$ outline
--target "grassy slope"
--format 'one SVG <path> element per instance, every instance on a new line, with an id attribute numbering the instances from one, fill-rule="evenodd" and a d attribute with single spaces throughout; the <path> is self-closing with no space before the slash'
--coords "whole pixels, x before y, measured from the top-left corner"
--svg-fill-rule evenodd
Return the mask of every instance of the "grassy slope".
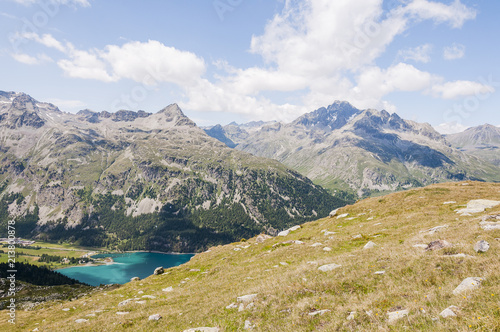
<path id="1" fill-rule="evenodd" d="M 500 199 L 500 184 L 472 183 L 467 186 L 453 183 L 433 185 L 429 187 L 364 200 L 352 206 L 342 208 L 339 213 L 350 213 L 348 219 L 327 218 L 308 223 L 286 237 L 275 237 L 257 245 L 255 240 L 212 248 L 210 252 L 197 255 L 187 264 L 168 270 L 166 274 L 127 284 L 115 290 L 96 293 L 74 301 L 46 303 L 34 311 L 18 311 L 18 329 L 25 331 L 38 327 L 39 331 L 181 331 L 189 327 L 218 326 L 223 331 L 241 331 L 246 319 L 255 324 L 258 331 L 399 331 L 403 330 L 424 331 L 497 331 L 500 324 L 500 243 L 494 238 L 500 238 L 500 231 L 483 231 L 478 224 L 482 215 L 500 212 L 500 206 L 471 217 L 461 217 L 453 211 L 473 199 Z M 485 280 L 480 288 L 463 296 L 452 295 L 452 291 L 467 277 L 481 277 Z M 239 296 L 258 292 L 253 309 L 243 311 L 224 309 Z M 412 245 L 425 244 L 437 239 L 444 239 L 454 244 L 453 248 L 427 252 Z M 393 325 L 387 325 L 387 311 L 409 309 L 410 315 Z M 461 312 L 457 318 L 433 320 L 444 309 L 452 305 L 459 307 Z M 147 304 L 129 304 L 118 308 L 118 302 L 143 295 L 154 295 L 154 299 L 141 298 Z M 491 243 L 491 249 L 485 254 L 474 253 L 473 244 L 482 239 Z M 326 273 L 318 271 L 317 266 L 330 263 L 342 264 L 342 268 Z M 474 258 L 443 257 L 445 253 L 466 253 Z M 307 314 L 317 309 L 330 309 L 329 313 L 312 317 Z M 7 315 L 4 311 L 0 323 L 0 330 L 8 330 Z M 441 225 L 449 226 L 431 235 L 422 231 Z M 305 244 L 272 245 L 289 240 L 302 240 Z M 362 249 L 369 239 L 378 244 L 374 249 Z M 157 322 L 148 321 L 148 316 L 159 313 L 163 318 Z M 320 232 L 324 229 L 338 233 L 326 237 Z M 172 285 L 175 291 L 168 293 L 161 290 Z M 351 311 L 357 312 L 353 320 L 346 319 Z M 74 323 L 79 318 L 89 319 L 88 323 Z M 456 201 L 455 205 L 442 205 L 445 201 Z M 385 275 L 374 275 L 378 270 L 386 270 Z M 128 311 L 127 315 L 115 315 L 119 311 Z M 321 242 L 323 246 L 311 247 L 315 242 Z M 363 235 L 360 239 L 352 239 L 357 234 Z M 330 247 L 332 251 L 323 251 L 324 246 Z M 72 308 L 67 313 L 62 308 Z M 202 269 L 191 273 L 190 269 Z M 238 251 L 233 249 L 248 246 Z M 86 317 L 96 311 L 95 316 Z"/>

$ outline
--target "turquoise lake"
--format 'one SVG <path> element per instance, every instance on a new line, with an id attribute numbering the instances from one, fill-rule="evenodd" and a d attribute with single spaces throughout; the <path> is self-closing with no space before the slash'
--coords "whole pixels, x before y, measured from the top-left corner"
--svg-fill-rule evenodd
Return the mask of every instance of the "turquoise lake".
<path id="1" fill-rule="evenodd" d="M 131 278 L 136 277 L 144 278 L 153 274 L 155 268 L 161 266 L 167 268 L 180 265 L 189 261 L 194 254 L 168 254 L 141 252 L 133 253 L 107 254 L 94 255 L 93 258 L 98 258 L 111 257 L 115 263 L 110 265 L 90 266 L 80 266 L 56 270 L 57 272 L 82 282 L 93 286 L 97 286 L 101 284 L 123 284 L 129 282 Z"/>

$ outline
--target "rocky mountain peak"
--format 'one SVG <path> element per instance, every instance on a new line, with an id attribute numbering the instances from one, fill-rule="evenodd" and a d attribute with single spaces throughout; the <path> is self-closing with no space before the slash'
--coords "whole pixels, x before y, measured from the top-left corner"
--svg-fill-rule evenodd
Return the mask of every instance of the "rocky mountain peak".
<path id="1" fill-rule="evenodd" d="M 10 129 L 19 128 L 23 126 L 38 128 L 42 127 L 46 122 L 39 116 L 40 109 L 37 101 L 29 95 L 22 93 L 6 92 L 2 92 L 2 107 L 0 110 L 0 124 Z M 56 111 L 60 111 L 56 107 L 51 104 L 47 104 L 43 103 L 44 108 Z"/>
<path id="2" fill-rule="evenodd" d="M 327 131 L 332 131 L 340 128 L 346 124 L 352 117 L 362 112 L 349 103 L 344 101 L 335 101 L 334 103 L 326 108 L 322 107 L 310 113 L 308 113 L 300 117 L 291 124 L 296 125 L 303 126 L 310 129 L 312 128 Z"/>
<path id="3" fill-rule="evenodd" d="M 194 127 L 197 125 L 184 114 L 178 105 L 175 103 L 166 107 L 158 112 L 157 114 L 162 116 L 166 122 L 170 122 L 177 126 L 187 126 Z"/>

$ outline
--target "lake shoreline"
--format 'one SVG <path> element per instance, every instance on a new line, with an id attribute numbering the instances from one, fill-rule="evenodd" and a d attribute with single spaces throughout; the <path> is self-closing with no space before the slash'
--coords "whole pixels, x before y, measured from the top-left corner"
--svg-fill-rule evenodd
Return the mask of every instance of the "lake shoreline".
<path id="1" fill-rule="evenodd" d="M 135 253 L 154 253 L 168 255 L 193 255 L 193 257 L 199 253 L 189 253 L 171 252 L 151 251 L 139 250 L 137 251 L 132 251 L 110 252 L 91 252 L 89 256 L 87 257 L 92 257 L 96 255 L 116 254 Z M 108 262 L 90 263 L 74 265 L 59 268 L 52 270 L 55 271 L 77 267 L 89 267 L 107 265 L 120 264 L 122 263 L 114 262 L 111 257 L 111 262 Z"/>

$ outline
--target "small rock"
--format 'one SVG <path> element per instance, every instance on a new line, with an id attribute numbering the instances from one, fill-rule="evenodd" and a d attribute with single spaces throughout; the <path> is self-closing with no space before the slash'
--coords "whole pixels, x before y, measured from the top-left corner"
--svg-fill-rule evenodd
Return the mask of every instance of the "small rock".
<path id="1" fill-rule="evenodd" d="M 443 205 L 446 205 L 455 204 L 458 202 L 454 201 L 446 201 L 448 202 L 444 202 Z"/>
<path id="2" fill-rule="evenodd" d="M 429 246 L 425 244 L 416 244 L 411 247 L 417 248 L 421 248 L 425 249 Z"/>
<path id="3" fill-rule="evenodd" d="M 350 312 L 349 316 L 347 318 L 348 321 L 353 320 L 355 319 L 356 311 L 352 311 L 354 312 Z"/>
<path id="4" fill-rule="evenodd" d="M 155 315 L 150 315 L 148 319 L 150 321 L 157 321 L 161 319 L 163 317 L 159 314 L 153 314 Z"/>
<path id="5" fill-rule="evenodd" d="M 425 248 L 428 252 L 430 250 L 432 251 L 442 249 L 447 247 L 451 247 L 451 244 L 448 242 L 444 240 L 437 240 L 429 243 L 429 245 Z"/>
<path id="6" fill-rule="evenodd" d="M 154 271 L 154 275 L 160 275 L 164 273 L 164 268 L 162 267 L 157 267 Z"/>
<path id="7" fill-rule="evenodd" d="M 255 328 L 255 325 L 253 324 L 248 320 L 245 321 L 244 329 L 247 330 L 251 330 Z"/>
<path id="8" fill-rule="evenodd" d="M 201 272 L 201 270 L 199 269 L 191 269 L 188 271 L 193 272 Z"/>
<path id="9" fill-rule="evenodd" d="M 138 277 L 134 277 L 129 280 L 131 281 L 138 281 L 142 280 Z"/>
<path id="10" fill-rule="evenodd" d="M 89 313 L 91 314 L 87 314 L 86 317 L 94 317 L 97 315 L 94 313 Z"/>
<path id="11" fill-rule="evenodd" d="M 326 309 L 324 310 L 319 310 L 312 312 L 307 315 L 311 316 L 322 315 L 326 313 L 331 312 L 331 310 Z"/>
<path id="12" fill-rule="evenodd" d="M 129 312 L 116 312 L 117 315 L 124 315 L 129 314 Z"/>
<path id="13" fill-rule="evenodd" d="M 488 208 L 492 208 L 498 205 L 500 205 L 500 201 L 486 200 L 481 200 L 483 199 L 479 200 L 474 200 L 470 201 L 467 205 L 467 208 L 463 209 L 456 210 L 457 213 L 463 215 L 483 212 Z"/>
<path id="14" fill-rule="evenodd" d="M 378 275 L 382 275 L 385 274 L 385 271 L 376 271 L 374 274 Z"/>
<path id="15" fill-rule="evenodd" d="M 119 306 L 124 306 L 128 304 L 134 300 L 132 299 L 129 299 L 125 300 L 119 303 L 118 306 L 121 307 Z"/>
<path id="16" fill-rule="evenodd" d="M 152 295 L 143 295 L 142 298 L 153 299 L 157 298 L 156 297 Z"/>
<path id="17" fill-rule="evenodd" d="M 229 304 L 231 305 L 226 306 L 226 309 L 237 309 L 238 307 L 238 305 L 237 304 L 233 302 L 234 303 Z"/>
<path id="18" fill-rule="evenodd" d="M 400 311 L 389 312 L 388 315 L 388 324 L 392 324 L 399 320 L 400 319 L 405 318 L 403 317 L 408 316 L 409 312 L 408 310 L 398 310 Z"/>
<path id="19" fill-rule="evenodd" d="M 292 227 L 279 233 L 278 232 L 278 236 L 286 236 L 291 232 L 295 231 L 301 228 L 301 226 L 299 225 Z"/>
<path id="20" fill-rule="evenodd" d="M 324 272 L 328 272 L 338 268 L 342 266 L 334 263 L 331 264 L 323 265 L 318 268 L 320 271 Z"/>
<path id="21" fill-rule="evenodd" d="M 259 294 L 249 294 L 251 295 L 246 295 L 238 297 L 237 298 L 237 302 L 241 302 L 246 303 L 252 302 L 257 296 Z"/>
<path id="22" fill-rule="evenodd" d="M 426 233 L 433 234 L 440 230 L 444 228 L 447 228 L 448 226 L 449 225 L 445 225 L 441 226 L 437 226 L 427 230 L 422 231 L 419 233 Z"/>
<path id="23" fill-rule="evenodd" d="M 279 231 L 278 236 L 283 236 L 281 237 L 287 236 L 290 232 L 289 230 L 285 230 L 280 232 Z"/>
<path id="24" fill-rule="evenodd" d="M 280 265 L 284 266 L 288 266 L 289 264 L 285 262 L 280 262 Z"/>
<path id="25" fill-rule="evenodd" d="M 451 306 L 443 310 L 440 314 L 441 317 L 445 318 L 452 317 L 456 317 L 457 315 L 455 311 L 459 310 L 457 309 L 459 308 L 455 306 Z"/>
<path id="26" fill-rule="evenodd" d="M 334 217 L 337 213 L 339 209 L 336 209 L 334 210 L 329 213 L 329 217 Z"/>
<path id="27" fill-rule="evenodd" d="M 262 243 L 268 239 L 272 238 L 272 237 L 266 234 L 261 234 L 256 237 L 256 243 Z"/>
<path id="28" fill-rule="evenodd" d="M 349 213 L 344 213 L 346 214 L 342 214 L 338 216 L 337 215 L 337 219 L 345 218 L 345 217 L 349 216 Z"/>
<path id="29" fill-rule="evenodd" d="M 323 244 L 318 242 L 313 244 L 312 243 L 311 247 L 316 247 L 324 245 Z"/>
<path id="30" fill-rule="evenodd" d="M 63 308 L 62 311 L 66 311 L 66 312 L 71 310 L 69 309 L 71 308 Z"/>
<path id="31" fill-rule="evenodd" d="M 496 230 L 500 230 L 500 222 L 490 222 L 484 221 L 480 223 L 481 228 L 486 231 Z"/>
<path id="32" fill-rule="evenodd" d="M 328 252 L 332 250 L 330 247 L 325 247 L 324 246 L 323 251 L 327 251 Z"/>
<path id="33" fill-rule="evenodd" d="M 241 302 L 238 308 L 238 312 L 241 312 L 245 310 L 245 305 L 242 303 Z"/>
<path id="34" fill-rule="evenodd" d="M 161 290 L 164 292 L 173 292 L 173 287 L 171 286 L 163 289 Z"/>
<path id="35" fill-rule="evenodd" d="M 480 287 L 483 278 L 475 277 L 471 277 L 464 279 L 459 286 L 457 286 L 453 292 L 454 295 L 458 295 L 462 293 L 467 291 L 476 289 L 476 288 Z"/>
<path id="36" fill-rule="evenodd" d="M 140 305 L 148 303 L 144 300 L 139 300 L 141 301 L 135 301 L 136 304 L 140 304 Z"/>
<path id="37" fill-rule="evenodd" d="M 474 245 L 474 250 L 479 253 L 484 253 L 488 251 L 490 247 L 489 243 L 487 241 L 483 240 L 482 240 L 478 242 Z"/>
<path id="38" fill-rule="evenodd" d="M 192 328 L 187 330 L 182 331 L 185 332 L 220 332 L 220 329 L 216 327 L 200 327 L 196 328 Z"/>
<path id="39" fill-rule="evenodd" d="M 76 319 L 75 322 L 78 323 L 85 323 L 90 321 L 87 319 Z"/>
<path id="40" fill-rule="evenodd" d="M 139 291 L 138 294 L 143 294 L 145 292 L 143 291 Z"/>
<path id="41" fill-rule="evenodd" d="M 362 238 L 362 235 L 360 234 L 353 236 L 352 239 L 357 239 Z"/>
<path id="42" fill-rule="evenodd" d="M 377 245 L 374 242 L 370 241 L 362 248 L 365 249 L 371 249 L 375 247 Z"/>

